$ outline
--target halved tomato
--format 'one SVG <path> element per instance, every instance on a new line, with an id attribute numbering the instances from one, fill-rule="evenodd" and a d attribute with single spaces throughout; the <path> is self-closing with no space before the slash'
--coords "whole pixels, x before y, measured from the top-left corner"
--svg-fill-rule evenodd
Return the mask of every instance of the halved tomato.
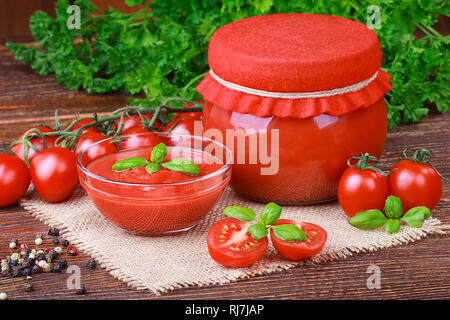
<path id="1" fill-rule="evenodd" d="M 312 223 L 300 222 L 288 219 L 279 219 L 272 225 L 281 225 L 290 224 L 295 225 L 301 229 L 305 234 L 308 240 L 306 241 L 286 241 L 276 237 L 272 229 L 270 231 L 270 235 L 272 243 L 275 248 L 280 255 L 289 260 L 296 261 L 310 257 L 320 252 L 323 248 L 327 239 L 327 232 L 321 227 Z"/>
<path id="2" fill-rule="evenodd" d="M 218 263 L 227 267 L 244 267 L 252 264 L 261 258 L 268 246 L 268 241 L 267 236 L 256 241 L 248 231 L 249 223 L 238 220 L 234 218 L 225 218 L 215 223 L 208 232 L 207 239 L 208 250 L 211 257 Z"/>

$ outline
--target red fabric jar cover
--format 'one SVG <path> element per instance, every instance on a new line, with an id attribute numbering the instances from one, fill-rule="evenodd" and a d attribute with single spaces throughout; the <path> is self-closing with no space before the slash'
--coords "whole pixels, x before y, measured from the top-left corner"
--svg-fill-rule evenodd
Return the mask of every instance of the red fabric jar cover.
<path id="1" fill-rule="evenodd" d="M 391 89 L 389 82 L 391 76 L 380 70 L 381 54 L 379 42 L 375 33 L 364 24 L 343 18 L 334 16 L 307 14 L 273 14 L 253 17 L 239 20 L 219 28 L 212 36 L 208 50 L 208 58 L 211 71 L 196 88 L 205 99 L 225 109 L 261 117 L 272 116 L 304 118 L 321 114 L 340 115 L 372 105 Z"/>

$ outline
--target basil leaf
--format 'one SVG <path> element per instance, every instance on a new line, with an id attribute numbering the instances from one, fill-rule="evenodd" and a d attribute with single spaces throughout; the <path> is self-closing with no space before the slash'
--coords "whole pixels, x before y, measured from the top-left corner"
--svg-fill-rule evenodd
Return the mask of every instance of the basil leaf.
<path id="1" fill-rule="evenodd" d="M 182 158 L 176 158 L 161 164 L 164 168 L 174 171 L 180 172 L 196 176 L 200 173 L 200 168 L 194 163 L 189 160 Z"/>
<path id="2" fill-rule="evenodd" d="M 265 225 L 258 223 L 259 224 L 254 224 L 250 226 L 249 225 L 248 231 L 256 241 L 267 236 L 268 235 L 268 231 Z"/>
<path id="3" fill-rule="evenodd" d="M 392 195 L 388 196 L 385 202 L 385 213 L 388 218 L 397 219 L 401 218 L 403 214 L 403 210 L 400 198 L 396 197 L 396 196 Z"/>
<path id="4" fill-rule="evenodd" d="M 384 227 L 385 231 L 390 234 L 397 232 L 400 230 L 400 221 L 397 219 L 390 219 L 385 223 Z"/>
<path id="5" fill-rule="evenodd" d="M 256 220 L 256 215 L 254 211 L 252 209 L 238 206 L 229 206 L 224 209 L 223 214 L 227 216 L 235 218 L 241 221 L 248 222 Z"/>
<path id="6" fill-rule="evenodd" d="M 151 153 L 151 157 L 150 158 L 151 162 L 158 164 L 159 164 L 163 161 L 167 154 L 167 147 L 164 143 L 160 143 L 154 147 Z"/>
<path id="7" fill-rule="evenodd" d="M 268 225 L 272 224 L 278 220 L 280 218 L 282 209 L 280 206 L 272 202 L 266 205 L 263 209 L 261 215 L 261 220 L 263 224 Z"/>
<path id="8" fill-rule="evenodd" d="M 412 212 L 420 211 L 423 212 L 424 216 L 424 219 L 427 219 L 431 217 L 431 212 L 429 208 L 422 206 L 419 206 L 412 208 L 407 212 L 411 212 L 410 214 L 412 215 Z"/>
<path id="9" fill-rule="evenodd" d="M 364 211 L 358 213 L 353 217 L 348 220 L 349 224 L 359 229 L 364 230 L 370 230 L 375 229 L 384 225 L 387 220 L 383 213 L 379 209 L 370 210 Z"/>
<path id="10" fill-rule="evenodd" d="M 159 164 L 153 163 L 148 163 L 145 168 L 147 172 L 147 173 L 151 174 L 160 170 L 161 168 Z"/>
<path id="11" fill-rule="evenodd" d="M 276 237 L 286 241 L 307 241 L 307 238 L 305 233 L 298 227 L 294 225 L 290 224 L 286 224 L 284 225 L 276 225 L 270 226 L 270 227 L 273 231 Z"/>
<path id="12" fill-rule="evenodd" d="M 136 168 L 145 166 L 149 163 L 145 158 L 141 157 L 131 157 L 119 161 L 115 163 L 112 167 L 112 170 L 115 171 L 120 172 L 125 171 Z"/>
<path id="13" fill-rule="evenodd" d="M 426 210 L 422 209 L 426 207 L 424 207 L 416 207 L 411 209 L 407 212 L 405 214 L 400 220 L 404 221 L 406 223 L 410 226 L 419 228 L 420 227 L 421 227 L 425 218 L 426 212 Z"/>

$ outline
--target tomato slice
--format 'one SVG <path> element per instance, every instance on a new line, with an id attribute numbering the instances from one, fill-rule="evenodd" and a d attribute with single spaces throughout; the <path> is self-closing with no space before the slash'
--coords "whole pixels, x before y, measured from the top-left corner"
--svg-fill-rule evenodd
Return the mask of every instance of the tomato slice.
<path id="1" fill-rule="evenodd" d="M 275 248 L 280 255 L 289 260 L 296 261 L 310 257 L 320 252 L 323 248 L 327 239 L 327 232 L 321 227 L 312 223 L 300 222 L 288 219 L 280 219 L 272 225 L 276 225 L 290 224 L 298 226 L 305 234 L 308 239 L 307 241 L 286 241 L 276 237 L 272 229 L 270 231 L 270 235 L 272 243 Z"/>
<path id="2" fill-rule="evenodd" d="M 234 218 L 225 218 L 215 223 L 208 232 L 207 239 L 207 243 L 210 256 L 218 263 L 227 267 L 244 267 L 250 265 L 261 258 L 268 246 L 268 241 L 267 237 L 257 240 L 252 237 L 248 231 L 249 223 L 243 222 Z"/>

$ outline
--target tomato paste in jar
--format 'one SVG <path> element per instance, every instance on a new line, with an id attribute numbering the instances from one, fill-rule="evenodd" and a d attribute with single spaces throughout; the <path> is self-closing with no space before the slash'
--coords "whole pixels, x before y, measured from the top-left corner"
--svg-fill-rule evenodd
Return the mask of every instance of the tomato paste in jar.
<path id="1" fill-rule="evenodd" d="M 234 159 L 231 185 L 234 190 L 250 199 L 288 204 L 321 202 L 336 198 L 338 181 L 351 156 L 366 152 L 379 157 L 383 151 L 387 129 L 387 118 L 383 95 L 391 89 L 389 75 L 380 69 L 381 61 L 381 51 L 377 35 L 362 23 L 334 16 L 303 14 L 274 14 L 243 19 L 219 28 L 211 38 L 208 53 L 210 71 L 197 88 L 205 100 L 203 123 L 205 136 L 220 139 L 233 151 Z"/>

